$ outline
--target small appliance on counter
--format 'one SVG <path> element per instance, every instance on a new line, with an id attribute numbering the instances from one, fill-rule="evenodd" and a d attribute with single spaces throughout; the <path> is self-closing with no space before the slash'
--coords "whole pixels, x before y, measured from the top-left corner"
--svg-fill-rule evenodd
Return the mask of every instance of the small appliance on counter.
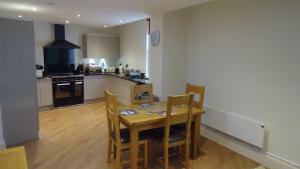
<path id="1" fill-rule="evenodd" d="M 102 73 L 102 67 L 89 67 L 89 73 L 91 74 Z"/>
<path id="2" fill-rule="evenodd" d="M 116 68 L 114 73 L 116 74 L 120 74 L 119 69 L 120 68 Z"/>
<path id="3" fill-rule="evenodd" d="M 125 71 L 123 66 L 122 63 L 120 63 L 119 68 L 119 75 L 125 76 L 123 75 L 125 75 Z"/>
<path id="4" fill-rule="evenodd" d="M 84 65 L 82 64 L 78 64 L 77 68 L 76 69 L 76 73 L 79 74 L 83 74 L 84 72 Z"/>
<path id="5" fill-rule="evenodd" d="M 86 74 L 96 74 L 103 73 L 103 71 L 102 67 L 100 67 L 94 64 L 85 64 L 87 65 L 83 65 L 83 72 Z"/>
<path id="6" fill-rule="evenodd" d="M 136 69 L 126 69 L 125 74 L 126 77 L 135 78 L 141 78 L 141 71 Z"/>
<path id="7" fill-rule="evenodd" d="M 107 73 L 115 73 L 116 68 L 112 66 L 111 67 L 107 67 L 106 70 Z"/>

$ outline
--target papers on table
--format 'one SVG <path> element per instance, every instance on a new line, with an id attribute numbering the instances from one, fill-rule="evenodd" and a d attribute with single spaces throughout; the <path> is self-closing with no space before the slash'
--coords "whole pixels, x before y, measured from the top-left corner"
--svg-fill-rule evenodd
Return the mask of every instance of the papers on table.
<path id="1" fill-rule="evenodd" d="M 139 113 L 134 110 L 124 110 L 119 113 L 124 116 L 135 115 Z"/>
<path id="2" fill-rule="evenodd" d="M 156 113 L 159 115 L 162 116 L 166 116 L 166 111 L 161 111 Z"/>
<path id="3" fill-rule="evenodd" d="M 143 104 L 139 104 L 139 107 L 142 108 L 148 108 L 154 105 L 149 103 L 145 103 Z"/>

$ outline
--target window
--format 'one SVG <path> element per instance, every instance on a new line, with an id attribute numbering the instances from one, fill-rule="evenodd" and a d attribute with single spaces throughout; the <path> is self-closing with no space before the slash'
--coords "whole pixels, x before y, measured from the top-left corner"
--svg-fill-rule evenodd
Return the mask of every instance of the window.
<path id="1" fill-rule="evenodd" d="M 147 28 L 146 41 L 146 59 L 145 72 L 145 76 L 148 77 L 149 77 L 149 59 L 150 45 L 149 47 L 150 43 L 150 19 L 147 19 L 147 24 L 148 24 Z"/>

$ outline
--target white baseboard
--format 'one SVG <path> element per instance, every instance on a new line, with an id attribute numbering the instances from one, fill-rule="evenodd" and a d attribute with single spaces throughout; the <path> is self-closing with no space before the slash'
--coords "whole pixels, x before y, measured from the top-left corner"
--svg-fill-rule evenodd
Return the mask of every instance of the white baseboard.
<path id="1" fill-rule="evenodd" d="M 6 147 L 6 144 L 4 140 L 0 140 L 0 150 L 3 149 L 7 148 Z"/>
<path id="2" fill-rule="evenodd" d="M 271 154 L 273 153 L 263 151 L 263 150 L 244 142 L 236 139 L 235 138 L 208 127 L 202 124 L 201 129 L 201 134 L 202 136 L 207 138 L 232 150 L 247 157 L 248 158 L 258 162 L 259 163 L 271 169 L 300 169 L 300 165 L 285 159 L 277 155 Z"/>

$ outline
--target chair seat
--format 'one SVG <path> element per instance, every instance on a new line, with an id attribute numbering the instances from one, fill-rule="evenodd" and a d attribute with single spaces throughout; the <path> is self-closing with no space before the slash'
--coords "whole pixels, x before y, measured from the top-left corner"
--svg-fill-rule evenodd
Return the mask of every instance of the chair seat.
<path id="1" fill-rule="evenodd" d="M 181 132 L 185 132 L 186 126 L 185 124 L 175 124 L 177 125 L 173 125 L 172 128 Z"/>
<path id="2" fill-rule="evenodd" d="M 173 143 L 179 141 L 185 140 L 186 138 L 184 133 L 175 129 L 172 126 L 171 128 L 169 138 L 169 143 Z M 152 139 L 159 140 L 163 139 L 164 135 L 164 128 L 157 128 L 159 129 L 154 129 L 146 132 L 148 133 L 148 134 Z"/>
<path id="3" fill-rule="evenodd" d="M 121 144 L 122 143 L 129 143 L 130 141 L 130 129 L 126 128 L 122 128 L 124 129 L 120 129 Z M 139 140 L 146 140 L 148 137 L 146 133 L 144 132 L 140 132 L 139 135 Z M 112 132 L 112 135 L 111 135 L 114 140 L 116 140 L 116 137 L 115 132 Z"/>

